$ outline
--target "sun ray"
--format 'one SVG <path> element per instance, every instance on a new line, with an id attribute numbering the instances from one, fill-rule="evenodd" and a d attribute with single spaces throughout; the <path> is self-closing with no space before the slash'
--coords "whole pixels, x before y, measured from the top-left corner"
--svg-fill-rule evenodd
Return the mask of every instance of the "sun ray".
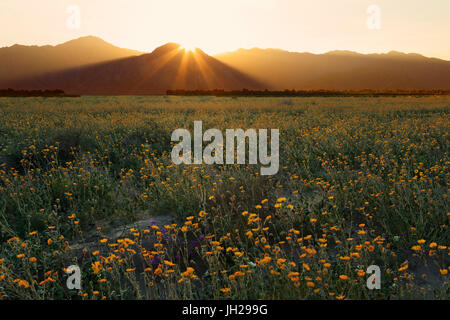
<path id="1" fill-rule="evenodd" d="M 152 78 L 157 72 L 161 70 L 168 64 L 169 64 L 176 55 L 177 54 L 177 50 L 172 50 L 168 52 L 167 52 L 160 57 L 158 59 L 153 67 L 154 69 L 149 72 L 146 76 L 146 77 L 142 79 L 136 84 L 135 89 L 136 89 L 146 81 Z"/>

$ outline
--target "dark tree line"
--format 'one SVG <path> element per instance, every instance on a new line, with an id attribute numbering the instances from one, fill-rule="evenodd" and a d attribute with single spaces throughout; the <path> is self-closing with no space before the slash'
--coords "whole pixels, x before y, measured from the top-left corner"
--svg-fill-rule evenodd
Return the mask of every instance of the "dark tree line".
<path id="1" fill-rule="evenodd" d="M 371 89 L 363 90 L 344 90 L 340 91 L 336 90 L 285 90 L 281 91 L 257 90 L 247 90 L 249 89 L 227 91 L 216 89 L 214 90 L 167 90 L 167 95 L 194 96 L 261 96 L 278 97 L 276 96 L 284 97 L 288 96 L 299 97 L 340 97 L 363 96 L 404 96 L 413 95 L 417 96 L 434 95 L 450 95 L 450 90 L 369 90 Z"/>
<path id="2" fill-rule="evenodd" d="M 15 90 L 13 89 L 10 88 L 6 89 L 0 89 L 0 97 L 66 97 L 71 96 L 73 95 L 68 95 L 62 90 L 57 89 L 53 90 Z"/>

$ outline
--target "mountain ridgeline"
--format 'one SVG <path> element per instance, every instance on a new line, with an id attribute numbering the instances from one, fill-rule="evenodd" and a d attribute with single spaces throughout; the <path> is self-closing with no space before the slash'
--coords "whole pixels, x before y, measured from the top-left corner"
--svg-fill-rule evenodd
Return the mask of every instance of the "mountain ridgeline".
<path id="1" fill-rule="evenodd" d="M 386 54 L 362 54 L 346 51 L 335 51 L 323 54 L 299 53 L 273 49 L 241 49 L 236 51 L 215 56 L 221 61 L 238 69 L 243 70 L 256 79 L 266 82 L 271 90 L 374 90 L 450 90 L 450 61 L 424 57 L 418 54 L 407 54 L 393 51 Z"/>
<path id="2" fill-rule="evenodd" d="M 179 44 L 169 43 L 156 49 L 151 53 L 128 57 L 90 65 L 70 68 L 62 71 L 51 72 L 22 79 L 13 83 L 11 87 L 30 90 L 35 89 L 57 88 L 72 94 L 99 95 L 129 95 L 152 94 L 165 94 L 166 90 L 183 88 L 188 90 L 205 89 L 212 89 L 237 90 L 243 88 L 260 89 L 265 86 L 258 81 L 227 65 L 197 49 L 193 52 L 181 48 Z"/>
<path id="3" fill-rule="evenodd" d="M 11 88 L 17 90 L 48 90 L 60 89 L 69 94 L 86 95 L 164 94 L 171 90 L 185 90 L 189 91 L 218 90 L 336 90 L 450 90 L 450 61 L 424 57 L 420 55 L 395 52 L 384 54 L 362 54 L 345 51 L 336 51 L 323 54 L 299 53 L 285 51 L 277 49 L 243 49 L 211 57 L 201 50 L 187 51 L 174 43 L 168 43 L 148 53 L 119 48 L 95 37 L 84 37 L 55 46 L 24 46 L 16 45 L 6 48 L 0 48 L 0 89 Z"/>
<path id="4" fill-rule="evenodd" d="M 0 88 L 4 88 L 11 87 L 20 80 L 28 79 L 32 77 L 52 72 L 56 72 L 78 67 L 134 56 L 142 54 L 142 52 L 126 49 L 119 48 L 108 43 L 97 37 L 88 36 L 74 40 L 55 46 L 31 46 L 15 45 L 10 47 L 0 48 Z"/>

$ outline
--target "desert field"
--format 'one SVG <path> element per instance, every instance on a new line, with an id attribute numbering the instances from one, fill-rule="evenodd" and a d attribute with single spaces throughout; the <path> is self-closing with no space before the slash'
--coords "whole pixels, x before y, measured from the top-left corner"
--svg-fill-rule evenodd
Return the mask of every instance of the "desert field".
<path id="1" fill-rule="evenodd" d="M 238 97 L 119 96 L 115 97 L 48 98 L 0 98 L 0 299 L 383 299 L 449 299 L 449 163 L 450 97 L 330 98 L 252 98 Z M 204 128 L 231 129 L 280 129 L 280 168 L 275 176 L 261 176 L 259 165 L 174 165 L 171 160 L 171 133 L 178 128 L 192 129 L 196 120 L 202 120 Z M 378 265 L 381 271 L 381 289 L 367 289 L 367 266 Z M 81 290 L 70 290 L 66 285 L 69 266 L 79 266 L 81 273 Z"/>

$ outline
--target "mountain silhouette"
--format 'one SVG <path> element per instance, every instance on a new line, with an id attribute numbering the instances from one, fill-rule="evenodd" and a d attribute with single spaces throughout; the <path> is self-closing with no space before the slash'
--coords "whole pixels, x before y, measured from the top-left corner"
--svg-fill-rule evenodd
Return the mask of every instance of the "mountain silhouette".
<path id="1" fill-rule="evenodd" d="M 450 61 L 424 57 L 418 54 L 409 54 L 393 51 L 386 54 L 361 54 L 349 51 L 334 51 L 323 54 L 300 53 L 284 51 L 277 49 L 255 49 L 240 49 L 234 52 L 226 53 L 214 56 L 219 60 L 235 68 L 243 71 L 256 79 L 268 83 L 269 89 L 276 90 L 290 89 L 303 90 L 361 90 L 365 89 L 382 90 L 396 90 L 400 89 L 415 90 L 450 89 Z"/>
<path id="2" fill-rule="evenodd" d="M 45 73 L 54 72 L 101 62 L 114 60 L 141 54 L 141 52 L 132 50 L 119 48 L 97 37 L 89 36 L 77 39 L 55 46 L 32 46 L 14 45 L 10 47 L 0 48 L 0 88 L 6 88 L 14 81 L 39 75 Z"/>
<path id="3" fill-rule="evenodd" d="M 77 39 L 55 46 L 25 46 L 17 45 L 0 49 L 0 88 L 8 88 L 29 90 L 63 89 L 66 93 L 92 95 L 142 94 L 163 94 L 170 90 L 212 90 L 216 89 L 231 90 L 249 89 L 254 90 L 283 90 L 287 89 L 304 90 L 400 90 L 450 90 L 450 61 L 393 51 L 385 54 L 364 54 L 348 51 L 333 51 L 323 54 L 289 52 L 278 49 L 241 49 L 211 57 L 201 50 L 187 51 L 175 43 L 168 43 L 148 53 L 119 48 L 97 37 L 89 36 Z"/>
<path id="4" fill-rule="evenodd" d="M 58 72 L 54 72 L 14 82 L 13 88 L 25 89 L 29 90 L 36 89 L 57 88 L 72 94 L 99 95 L 144 94 L 165 94 L 168 89 L 200 90 L 223 89 L 223 90 L 262 89 L 264 85 L 254 79 L 208 55 L 199 49 L 192 51 L 187 51 L 174 43 L 169 43 L 156 49 L 151 53 L 82 67 L 74 68 Z"/>

